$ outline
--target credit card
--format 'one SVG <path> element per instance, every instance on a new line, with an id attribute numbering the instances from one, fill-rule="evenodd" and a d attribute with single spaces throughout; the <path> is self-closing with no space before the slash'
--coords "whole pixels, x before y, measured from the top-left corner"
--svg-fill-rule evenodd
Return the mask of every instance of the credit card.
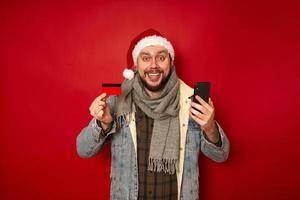
<path id="1" fill-rule="evenodd" d="M 109 95 L 120 95 L 121 93 L 121 84 L 117 83 L 102 83 L 102 90 L 101 90 L 103 94 L 104 92 L 107 93 Z"/>

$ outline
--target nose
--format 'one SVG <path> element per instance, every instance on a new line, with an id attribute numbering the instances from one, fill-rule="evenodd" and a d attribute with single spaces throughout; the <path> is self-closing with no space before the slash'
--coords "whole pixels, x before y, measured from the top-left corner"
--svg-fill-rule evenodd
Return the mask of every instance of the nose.
<path id="1" fill-rule="evenodd" d="M 153 68 L 157 68 L 158 67 L 156 58 L 154 57 L 151 58 L 150 66 L 148 67 Z"/>

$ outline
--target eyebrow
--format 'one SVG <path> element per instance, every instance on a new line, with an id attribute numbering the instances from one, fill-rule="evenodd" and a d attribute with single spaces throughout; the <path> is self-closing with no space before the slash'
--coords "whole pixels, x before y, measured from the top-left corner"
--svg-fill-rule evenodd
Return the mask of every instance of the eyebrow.
<path id="1" fill-rule="evenodd" d="M 157 53 L 158 54 L 164 53 L 168 54 L 168 51 L 166 50 L 162 50 Z M 151 54 L 147 52 L 143 52 L 143 51 L 139 54 L 142 55 L 149 55 Z"/>

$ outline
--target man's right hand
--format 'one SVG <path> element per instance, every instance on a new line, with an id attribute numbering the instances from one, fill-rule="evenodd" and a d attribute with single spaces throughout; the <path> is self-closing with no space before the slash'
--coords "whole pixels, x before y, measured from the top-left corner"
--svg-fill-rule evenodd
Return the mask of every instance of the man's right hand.
<path id="1" fill-rule="evenodd" d="M 106 93 L 102 93 L 101 95 L 96 98 L 95 99 L 92 103 L 90 107 L 89 106 L 90 113 L 93 117 L 101 123 L 101 126 L 104 131 L 106 131 L 110 126 L 113 120 L 112 116 L 110 112 L 110 109 L 106 102 L 107 96 L 107 94 Z"/>

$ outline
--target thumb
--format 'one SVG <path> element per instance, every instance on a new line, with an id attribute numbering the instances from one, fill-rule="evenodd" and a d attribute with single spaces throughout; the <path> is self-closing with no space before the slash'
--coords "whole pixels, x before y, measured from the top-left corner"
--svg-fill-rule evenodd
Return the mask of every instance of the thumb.
<path id="1" fill-rule="evenodd" d="M 213 108 L 214 107 L 213 103 L 210 97 L 209 99 L 209 106 L 210 104 Z"/>
<path id="2" fill-rule="evenodd" d="M 105 114 L 110 114 L 110 108 L 108 104 L 106 104 L 105 109 Z"/>

